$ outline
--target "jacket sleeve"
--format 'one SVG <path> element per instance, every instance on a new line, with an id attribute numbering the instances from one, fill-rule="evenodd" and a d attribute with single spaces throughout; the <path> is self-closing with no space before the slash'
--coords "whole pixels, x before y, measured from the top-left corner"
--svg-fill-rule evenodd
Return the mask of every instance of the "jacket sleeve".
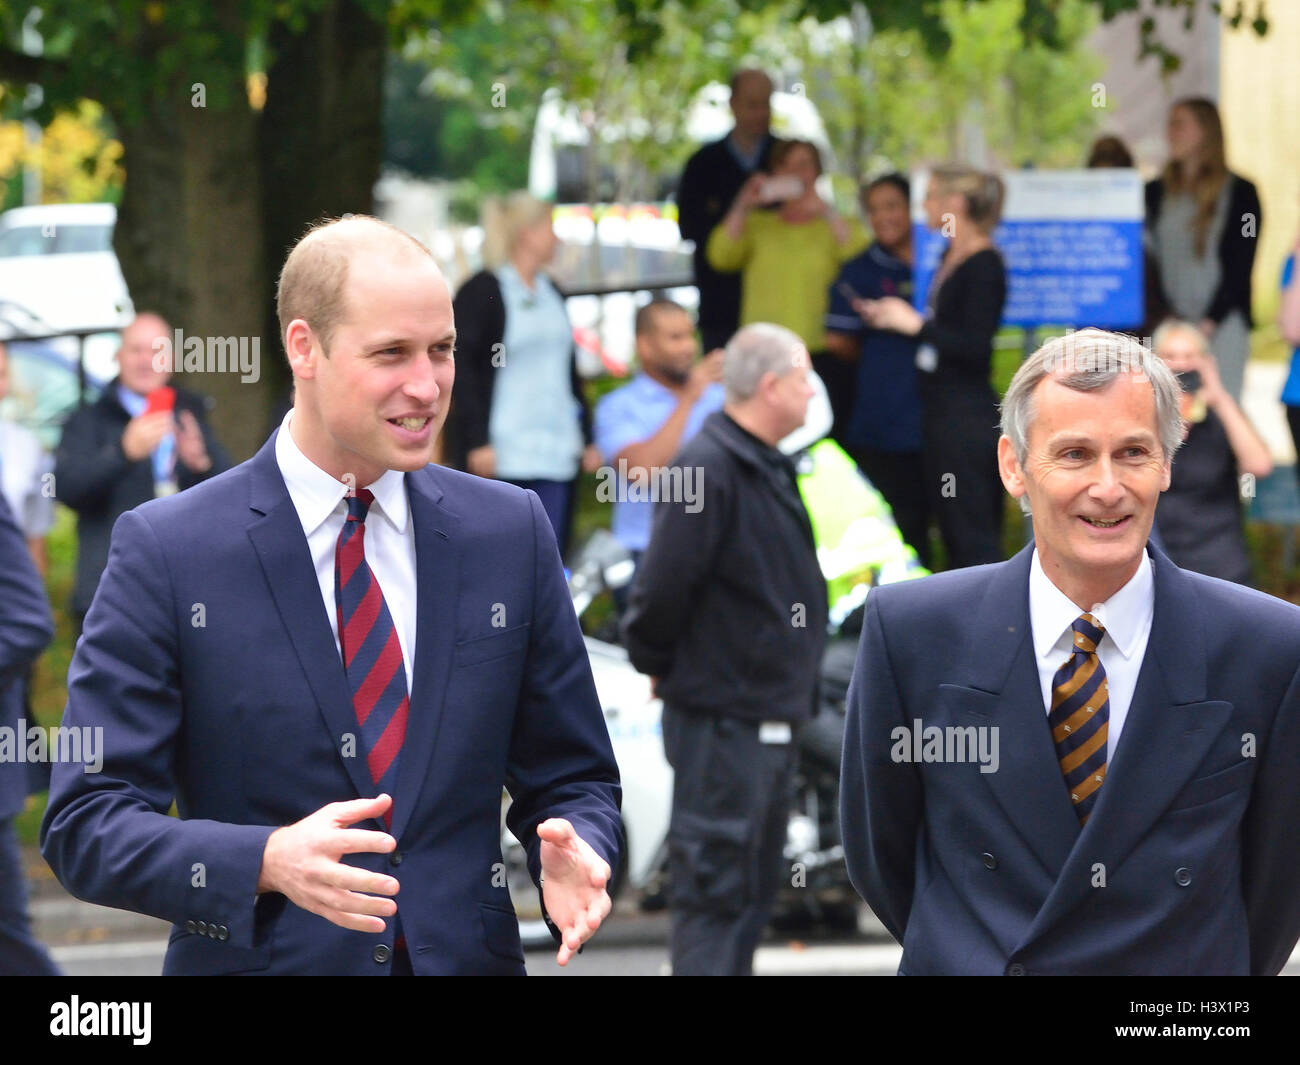
<path id="1" fill-rule="evenodd" d="M 1241 309 L 1248 326 L 1252 323 L 1251 299 L 1251 278 L 1262 222 L 1261 206 L 1256 188 L 1251 182 L 1234 175 L 1229 178 L 1234 185 L 1218 251 L 1221 263 L 1220 280 L 1205 315 L 1218 324 L 1234 309 Z"/>
<path id="2" fill-rule="evenodd" d="M 714 567 L 714 560 L 726 541 L 731 520 L 728 493 L 713 468 L 714 476 L 702 475 L 702 492 L 693 513 L 684 500 L 665 499 L 655 504 L 651 537 L 633 580 L 622 627 L 622 638 L 632 663 L 640 673 L 662 678 L 671 673 L 675 652 L 702 585 Z"/>
<path id="3" fill-rule="evenodd" d="M 122 449 L 120 435 L 113 435 L 105 441 L 98 431 L 99 420 L 93 408 L 84 408 L 71 416 L 65 426 L 56 452 L 55 481 L 56 498 L 75 511 L 93 510 L 105 503 L 118 481 L 130 472 L 132 464 Z"/>
<path id="4" fill-rule="evenodd" d="M 591 408 L 586 396 L 583 379 L 578 369 L 576 344 L 572 351 L 570 363 L 571 388 L 578 407 L 580 425 L 585 446 L 594 443 L 593 417 Z"/>
<path id="5" fill-rule="evenodd" d="M 684 169 L 677 191 L 678 222 L 681 238 L 695 242 L 698 246 L 708 239 L 709 232 L 709 221 L 706 206 L 706 193 L 702 179 L 707 161 L 700 151 L 693 155 Z"/>
<path id="6" fill-rule="evenodd" d="M 746 266 L 752 254 L 753 241 L 751 216 L 747 216 L 740 240 L 731 239 L 726 230 L 725 220 L 716 225 L 709 236 L 706 253 L 709 264 L 718 272 L 739 272 Z"/>
<path id="7" fill-rule="evenodd" d="M 49 801 L 41 827 L 41 849 L 59 881 L 76 897 L 102 905 L 148 914 L 175 923 L 198 919 L 227 926 L 231 947 L 252 947 L 256 891 L 266 840 L 274 828 L 168 816 L 175 792 L 173 754 L 184 719 L 176 612 L 189 606 L 173 603 L 165 559 L 156 533 L 139 511 L 128 511 L 115 524 L 110 557 L 70 666 L 63 726 L 97 730 L 102 761 L 96 773 L 64 760 L 53 764 Z"/>
<path id="8" fill-rule="evenodd" d="M 537 495 L 527 492 L 531 515 L 534 557 L 534 600 L 524 678 L 508 755 L 506 786 L 512 800 L 507 816 L 508 826 L 526 848 L 529 870 L 536 884 L 540 874 L 540 842 L 535 832 L 538 824 L 551 817 L 567 818 L 579 836 L 616 871 L 623 845 L 620 780 L 581 631 L 566 584 L 554 534 Z"/>
<path id="9" fill-rule="evenodd" d="M 0 693 L 42 653 L 53 637 L 53 621 L 42 583 L 30 556 L 22 533 L 13 517 L 5 500 L 0 496 Z"/>
<path id="10" fill-rule="evenodd" d="M 845 859 L 851 882 L 896 940 L 902 943 L 913 901 L 916 843 L 922 813 L 923 795 L 918 768 L 912 762 L 896 761 L 891 757 L 894 729 L 906 729 L 904 708 L 887 647 L 877 593 L 871 593 L 867 600 L 858 654 L 846 702 L 846 722 L 841 771 L 840 818 Z"/>
<path id="11" fill-rule="evenodd" d="M 1284 968 L 1300 936 L 1300 872 L 1289 830 L 1300 810 L 1300 776 L 1295 769 L 1300 760 L 1300 669 L 1297 670 L 1276 712 L 1270 734 L 1260 745 L 1260 758 L 1250 803 L 1242 823 L 1242 889 L 1244 894 L 1250 945 L 1250 970 L 1253 975 L 1276 975 Z"/>
<path id="12" fill-rule="evenodd" d="M 457 294 L 454 303 L 454 317 L 457 331 L 456 380 L 453 395 L 456 435 L 460 451 L 467 452 L 488 444 L 493 375 L 495 368 L 492 362 L 495 346 L 503 341 L 504 314 L 499 286 L 490 272 L 484 271 L 467 281 Z"/>
<path id="13" fill-rule="evenodd" d="M 1006 273 L 1000 258 L 985 257 L 975 268 L 968 271 L 954 317 L 941 322 L 936 318 L 927 319 L 918 335 L 920 342 L 934 345 L 942 360 L 952 363 L 981 364 L 988 359 L 988 354 L 1000 325 L 1006 296 Z"/>

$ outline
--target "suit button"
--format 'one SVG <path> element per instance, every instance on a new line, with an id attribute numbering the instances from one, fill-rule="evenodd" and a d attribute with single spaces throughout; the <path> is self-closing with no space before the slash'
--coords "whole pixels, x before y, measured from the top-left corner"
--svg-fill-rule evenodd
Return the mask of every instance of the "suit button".
<path id="1" fill-rule="evenodd" d="M 199 921 L 197 924 L 197 930 L 198 934 L 206 936 L 208 933 L 207 929 L 208 929 L 207 923 L 203 921 Z"/>
<path id="2" fill-rule="evenodd" d="M 998 864 L 996 857 L 988 852 L 982 854 L 982 860 L 985 867 L 990 870 L 996 869 Z"/>
<path id="3" fill-rule="evenodd" d="M 1181 867 L 1175 871 L 1174 878 L 1179 887 L 1184 887 L 1189 886 L 1193 878 L 1190 872 L 1186 867 Z"/>
<path id="4" fill-rule="evenodd" d="M 389 858 L 390 865 L 394 866 L 401 866 L 403 859 L 403 854 L 399 851 L 393 853 Z"/>
<path id="5" fill-rule="evenodd" d="M 1011 976 L 1024 976 L 1026 973 L 1025 967 L 1020 963 L 1011 963 L 1006 970 L 1006 975 Z"/>
<path id="6" fill-rule="evenodd" d="M 193 919 L 185 921 L 185 931 L 191 934 L 195 934 L 197 931 L 197 924 Z"/>
<path id="7" fill-rule="evenodd" d="M 379 944 L 374 949 L 372 953 L 372 958 L 376 963 L 381 964 L 388 962 L 391 956 L 391 948 L 385 944 Z"/>
<path id="8" fill-rule="evenodd" d="M 221 941 L 228 939 L 229 934 L 228 927 L 222 924 L 218 929 L 216 938 Z"/>

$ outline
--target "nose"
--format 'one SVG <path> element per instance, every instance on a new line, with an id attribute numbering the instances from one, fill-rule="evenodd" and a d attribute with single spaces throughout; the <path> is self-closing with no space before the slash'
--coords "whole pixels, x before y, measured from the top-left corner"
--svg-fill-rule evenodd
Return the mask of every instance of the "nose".
<path id="1" fill-rule="evenodd" d="M 440 397 L 441 391 L 433 362 L 427 358 L 416 358 L 411 361 L 411 368 L 403 384 L 403 392 L 414 402 L 428 408 Z"/>
<path id="2" fill-rule="evenodd" d="M 1103 456 L 1099 462 L 1096 477 L 1090 488 L 1090 495 L 1100 506 L 1113 507 L 1122 500 L 1125 490 L 1114 464 L 1109 456 Z"/>

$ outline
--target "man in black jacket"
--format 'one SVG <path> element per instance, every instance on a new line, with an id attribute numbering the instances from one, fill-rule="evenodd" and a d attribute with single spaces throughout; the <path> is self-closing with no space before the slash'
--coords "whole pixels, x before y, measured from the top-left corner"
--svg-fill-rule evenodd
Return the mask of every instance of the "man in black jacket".
<path id="1" fill-rule="evenodd" d="M 694 280 L 699 293 L 698 322 L 705 352 L 723 346 L 738 326 L 741 300 L 741 274 L 718 272 L 709 265 L 705 253 L 710 232 L 721 222 L 743 184 L 754 172 L 766 170 L 773 141 L 770 132 L 772 82 L 762 71 L 745 68 L 732 77 L 730 105 L 736 124 L 726 137 L 701 147 L 688 161 L 680 181 L 677 196 L 680 236 L 694 242 Z"/>
<path id="2" fill-rule="evenodd" d="M 78 633 L 107 561 L 112 527 L 121 514 L 161 494 L 183 490 L 229 468 L 229 459 L 206 425 L 202 397 L 175 389 L 173 409 L 148 410 L 150 393 L 167 385 L 169 376 L 171 332 L 167 323 L 155 313 L 141 313 L 124 329 L 117 357 L 119 373 L 94 404 L 78 409 L 66 423 L 56 455 L 55 498 L 78 513 L 78 555 L 71 607 Z"/>
<path id="3" fill-rule="evenodd" d="M 665 753 L 675 772 L 670 847 L 673 973 L 747 975 L 781 879 L 794 757 L 793 730 L 812 715 L 827 621 L 826 585 L 818 564 L 812 527 L 798 491 L 794 465 L 775 445 L 803 423 L 812 391 L 808 378 L 808 353 L 795 334 L 777 325 L 757 324 L 742 329 L 725 348 L 723 375 L 726 400 L 676 458 L 672 475 L 659 481 L 683 490 L 659 496 L 650 540 L 630 593 L 622 634 L 633 665 L 652 677 L 662 700 Z"/>

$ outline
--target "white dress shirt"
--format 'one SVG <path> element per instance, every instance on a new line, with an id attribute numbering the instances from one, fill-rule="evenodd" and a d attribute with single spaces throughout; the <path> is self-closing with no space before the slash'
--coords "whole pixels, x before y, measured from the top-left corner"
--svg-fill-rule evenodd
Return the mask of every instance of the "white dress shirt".
<path id="1" fill-rule="evenodd" d="M 379 586 L 397 631 L 406 673 L 407 691 L 411 692 L 416 630 L 416 561 L 414 533 L 402 471 L 388 470 L 374 483 L 356 486 L 370 489 L 375 498 L 365 521 L 365 557 Z M 337 541 L 348 514 L 345 497 L 350 487 L 319 468 L 305 456 L 291 436 L 290 425 L 294 411 L 290 410 L 283 421 L 275 445 L 276 459 L 305 534 L 317 576 L 323 605 L 341 657 L 335 594 L 335 560 Z"/>
<path id="2" fill-rule="evenodd" d="M 1090 610 L 1106 630 L 1096 650 L 1107 680 L 1109 703 L 1107 761 L 1111 761 L 1130 706 L 1150 634 L 1154 608 L 1154 584 L 1150 556 L 1145 552 L 1134 576 L 1104 603 L 1096 604 Z M 1046 712 L 1050 714 L 1053 677 L 1074 652 L 1072 625 L 1084 612 L 1051 582 L 1043 569 L 1036 547 L 1032 558 L 1029 582 L 1030 620 L 1037 666 Z"/>

